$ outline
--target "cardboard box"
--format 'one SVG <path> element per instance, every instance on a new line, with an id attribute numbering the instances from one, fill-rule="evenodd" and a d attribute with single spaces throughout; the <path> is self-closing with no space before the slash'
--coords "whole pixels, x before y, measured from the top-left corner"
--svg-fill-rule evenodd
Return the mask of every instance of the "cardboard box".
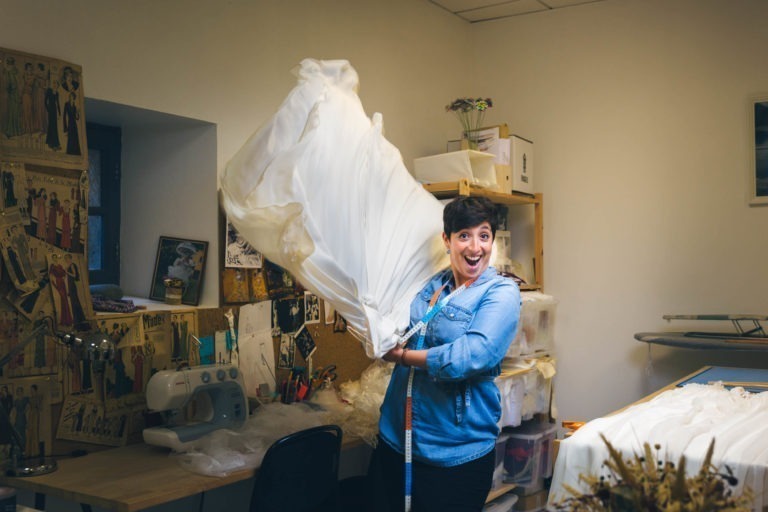
<path id="1" fill-rule="evenodd" d="M 510 141 L 510 159 L 512 182 L 512 191 L 530 194 L 534 193 L 533 175 L 534 169 L 534 163 L 533 142 L 530 141 L 516 135 L 512 135 L 508 140 Z"/>
<path id="2" fill-rule="evenodd" d="M 513 191 L 512 183 L 513 185 L 512 169 L 511 165 L 497 164 L 494 164 L 496 173 L 496 181 L 500 192 L 509 194 Z M 508 141 L 510 139 L 504 139 Z"/>
<path id="3" fill-rule="evenodd" d="M 510 165 L 510 152 L 509 129 L 506 124 L 502 124 L 481 128 L 475 131 L 471 132 L 473 138 L 477 139 L 477 150 L 493 154 L 495 158 L 494 163 L 504 165 Z"/>
<path id="4" fill-rule="evenodd" d="M 518 495 L 519 499 L 515 505 L 515 510 L 520 511 L 538 511 L 544 509 L 547 503 L 548 497 L 548 493 L 546 490 L 542 490 L 530 495 L 523 495 L 519 493 L 519 489 L 514 489 L 513 492 Z"/>
<path id="5" fill-rule="evenodd" d="M 422 183 L 433 183 L 457 181 L 463 179 L 467 179 L 472 183 L 483 187 L 497 189 L 496 180 L 496 172 L 494 166 L 494 156 L 490 154 L 472 150 L 464 150 L 413 159 L 414 160 L 414 177 Z"/>

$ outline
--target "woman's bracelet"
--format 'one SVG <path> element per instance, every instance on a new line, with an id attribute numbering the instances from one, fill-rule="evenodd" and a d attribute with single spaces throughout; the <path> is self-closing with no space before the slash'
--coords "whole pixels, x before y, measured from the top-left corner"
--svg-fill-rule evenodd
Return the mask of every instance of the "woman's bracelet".
<path id="1" fill-rule="evenodd" d="M 402 350 L 401 356 L 399 362 L 399 364 L 406 367 L 410 366 L 404 360 L 406 353 L 409 349 L 404 347 Z"/>

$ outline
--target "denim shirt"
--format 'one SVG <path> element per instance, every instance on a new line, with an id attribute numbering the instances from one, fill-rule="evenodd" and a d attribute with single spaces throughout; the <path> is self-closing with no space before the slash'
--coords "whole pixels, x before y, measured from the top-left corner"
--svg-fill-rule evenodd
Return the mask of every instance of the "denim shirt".
<path id="1" fill-rule="evenodd" d="M 517 331 L 521 302 L 519 290 L 513 280 L 499 276 L 494 268 L 489 267 L 472 285 L 457 295 L 428 323 L 423 348 L 428 349 L 426 369 L 415 368 L 412 395 L 413 459 L 434 465 L 446 467 L 462 464 L 483 456 L 493 449 L 499 433 L 498 423 L 501 416 L 500 393 L 494 379 L 499 374 L 500 364 Z M 397 452 L 404 453 L 404 431 L 405 405 L 409 368 L 396 364 L 382 405 L 379 426 L 380 437 Z M 449 268 L 436 274 L 411 303 L 411 326 L 419 322 L 427 311 L 431 297 L 437 289 L 448 283 L 440 298 L 452 292 L 453 274 Z M 418 333 L 408 343 L 408 348 L 415 348 Z"/>

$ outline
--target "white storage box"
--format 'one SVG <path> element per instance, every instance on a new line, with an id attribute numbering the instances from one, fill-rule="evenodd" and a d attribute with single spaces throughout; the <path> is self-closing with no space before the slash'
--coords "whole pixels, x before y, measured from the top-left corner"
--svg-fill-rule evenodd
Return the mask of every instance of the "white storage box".
<path id="1" fill-rule="evenodd" d="M 538 292 L 532 291 L 530 292 L 521 292 L 521 299 L 522 303 L 518 328 L 516 336 L 508 352 L 508 357 L 514 357 L 521 354 L 525 355 L 532 354 L 538 351 L 552 351 L 554 340 L 554 325 L 557 301 L 554 297 Z"/>
<path id="2" fill-rule="evenodd" d="M 467 179 L 472 183 L 485 188 L 497 188 L 496 179 L 496 172 L 494 166 L 494 155 L 472 150 L 462 150 L 414 159 L 414 176 L 420 183 L 433 183 L 457 181 L 463 179 Z"/>
<path id="3" fill-rule="evenodd" d="M 533 180 L 534 164 L 533 142 L 512 134 L 510 138 L 510 157 L 512 181 L 512 191 L 533 194 L 534 190 Z"/>

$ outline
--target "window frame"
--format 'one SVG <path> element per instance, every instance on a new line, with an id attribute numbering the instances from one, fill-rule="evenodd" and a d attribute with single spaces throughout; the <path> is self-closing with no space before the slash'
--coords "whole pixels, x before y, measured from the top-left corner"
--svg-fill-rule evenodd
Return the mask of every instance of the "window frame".
<path id="1" fill-rule="evenodd" d="M 91 284 L 111 284 L 120 285 L 120 254 L 121 170 L 122 132 L 121 128 L 93 123 L 86 123 L 89 155 L 99 152 L 101 156 L 100 182 L 101 186 L 100 195 L 101 199 L 99 207 L 88 205 L 89 231 L 88 242 L 90 247 L 92 242 L 90 232 L 91 218 L 97 216 L 101 217 L 102 223 L 101 269 L 91 269 L 89 260 L 89 280 Z M 89 165 L 89 180 L 90 178 L 90 163 Z"/>

